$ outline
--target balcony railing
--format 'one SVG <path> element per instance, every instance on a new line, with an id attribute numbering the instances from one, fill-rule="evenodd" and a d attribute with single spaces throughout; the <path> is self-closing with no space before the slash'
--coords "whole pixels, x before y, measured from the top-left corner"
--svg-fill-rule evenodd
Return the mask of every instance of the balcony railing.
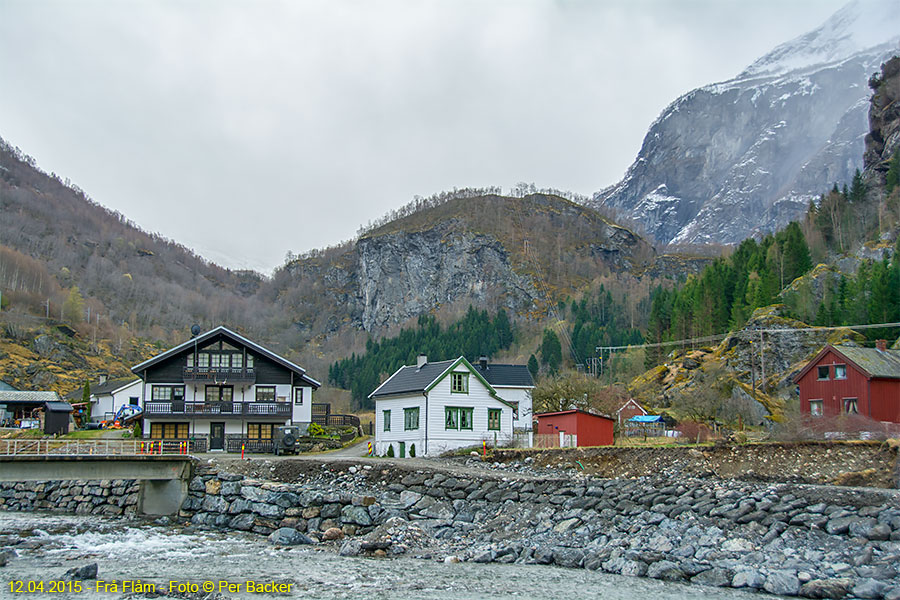
<path id="1" fill-rule="evenodd" d="M 144 416 L 148 418 L 163 416 L 194 417 L 214 417 L 218 418 L 239 417 L 270 417 L 287 418 L 292 415 L 292 404 L 285 402 L 264 403 L 260 402 L 169 402 L 151 401 L 145 403 Z"/>
<path id="2" fill-rule="evenodd" d="M 256 381 L 255 368 L 219 367 L 183 367 L 183 378 L 185 382 L 248 382 L 252 383 Z"/>

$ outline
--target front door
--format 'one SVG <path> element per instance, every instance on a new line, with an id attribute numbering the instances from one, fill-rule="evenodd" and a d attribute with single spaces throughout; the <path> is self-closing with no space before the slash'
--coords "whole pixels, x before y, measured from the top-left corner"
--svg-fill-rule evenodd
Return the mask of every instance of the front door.
<path id="1" fill-rule="evenodd" d="M 405 446 L 405 442 L 399 442 L 399 457 L 401 458 L 405 458 L 406 453 Z"/>
<path id="2" fill-rule="evenodd" d="M 210 437 L 209 450 L 224 450 L 225 430 L 225 423 L 210 423 Z"/>

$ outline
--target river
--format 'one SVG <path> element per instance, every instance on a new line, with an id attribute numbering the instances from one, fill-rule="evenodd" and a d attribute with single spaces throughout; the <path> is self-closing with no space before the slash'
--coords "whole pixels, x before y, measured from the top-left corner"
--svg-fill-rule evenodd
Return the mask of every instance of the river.
<path id="1" fill-rule="evenodd" d="M 386 559 L 342 557 L 315 547 L 274 548 L 262 536 L 232 532 L 190 532 L 176 526 L 160 525 L 137 519 L 0 512 L 0 547 L 14 543 L 18 554 L 0 569 L 0 598 L 52 598 L 56 599 L 123 598 L 132 599 L 166 597 L 218 600 L 252 598 L 380 599 L 403 600 L 409 599 L 558 598 L 601 598 L 608 600 L 658 598 L 762 599 L 771 597 L 730 589 L 709 588 L 605 574 L 601 572 L 534 565 L 456 563 L 407 557 Z M 68 569 L 98 562 L 98 580 L 83 582 L 81 591 L 72 588 L 72 583 L 58 583 Z M 271 592 L 273 584 L 290 592 Z"/>

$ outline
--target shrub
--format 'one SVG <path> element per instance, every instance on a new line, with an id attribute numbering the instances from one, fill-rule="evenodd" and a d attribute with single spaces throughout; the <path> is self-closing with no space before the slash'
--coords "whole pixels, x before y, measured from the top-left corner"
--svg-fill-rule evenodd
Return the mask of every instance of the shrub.
<path id="1" fill-rule="evenodd" d="M 388 446 L 388 450 L 387 451 L 386 456 L 392 458 L 394 457 L 394 453 L 393 446 L 392 444 Z"/>
<path id="2" fill-rule="evenodd" d="M 415 457 L 416 455 L 415 445 L 411 443 L 409 451 L 409 456 L 411 457 Z"/>
<path id="3" fill-rule="evenodd" d="M 311 423 L 307 430 L 308 435 L 312 437 L 323 437 L 326 433 L 322 426 L 316 423 Z"/>
<path id="4" fill-rule="evenodd" d="M 137 421 L 134 426 L 133 431 L 133 436 L 136 438 L 141 438 L 142 436 L 142 429 L 141 422 Z"/>

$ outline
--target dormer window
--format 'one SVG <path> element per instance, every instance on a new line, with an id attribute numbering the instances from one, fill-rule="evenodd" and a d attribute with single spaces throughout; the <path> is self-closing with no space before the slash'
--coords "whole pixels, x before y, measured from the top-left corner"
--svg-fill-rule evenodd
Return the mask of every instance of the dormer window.
<path id="1" fill-rule="evenodd" d="M 451 374 L 451 393 L 455 393 L 468 394 L 468 373 L 459 373 L 455 372 Z"/>

